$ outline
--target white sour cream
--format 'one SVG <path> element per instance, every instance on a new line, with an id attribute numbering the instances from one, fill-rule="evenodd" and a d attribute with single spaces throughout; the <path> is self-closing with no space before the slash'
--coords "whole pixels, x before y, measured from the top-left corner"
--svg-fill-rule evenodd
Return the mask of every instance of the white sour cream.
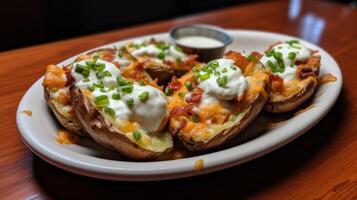
<path id="1" fill-rule="evenodd" d="M 139 57 L 143 55 L 155 56 L 159 54 L 162 50 L 161 50 L 154 45 L 152 44 L 146 46 L 142 46 L 138 49 L 134 50 L 131 54 L 135 57 Z"/>
<path id="2" fill-rule="evenodd" d="M 73 67 L 72 68 L 71 73 L 75 80 L 75 86 L 81 88 L 87 88 L 93 84 L 98 82 L 97 76 L 95 71 L 91 70 L 88 79 L 90 80 L 89 81 L 84 79 L 83 75 L 75 71 L 76 65 L 79 64 L 84 66 L 86 65 L 86 61 L 92 61 L 89 59 L 87 60 L 83 60 L 79 62 L 75 63 L 73 63 Z M 105 67 L 103 71 L 107 71 L 112 75 L 110 76 L 105 76 L 102 81 L 105 87 L 110 87 L 117 84 L 116 77 L 120 76 L 121 74 L 120 70 L 112 63 L 108 62 L 104 60 L 98 59 L 97 62 L 105 65 Z"/>
<path id="3" fill-rule="evenodd" d="M 209 37 L 199 36 L 185 36 L 185 37 L 178 38 L 176 42 L 181 45 L 190 47 L 207 48 L 213 48 L 220 47 L 224 45 L 224 43 L 220 41 Z"/>
<path id="4" fill-rule="evenodd" d="M 98 59 L 96 63 L 101 63 L 105 64 L 105 70 L 109 71 L 112 75 L 111 77 L 105 77 L 99 80 L 98 80 L 93 69 L 88 77 L 89 81 L 84 81 L 83 74 L 75 72 L 76 62 L 73 66 L 71 73 L 75 80 L 75 87 L 88 89 L 87 88 L 102 80 L 104 87 L 102 90 L 98 88 L 94 87 L 92 92 L 93 98 L 104 95 L 108 97 L 109 103 L 107 107 L 115 111 L 115 120 L 120 123 L 120 121 L 126 121 L 137 122 L 142 130 L 146 132 L 154 132 L 159 130 L 162 126 L 163 121 L 167 119 L 168 115 L 166 98 L 162 91 L 151 86 L 141 86 L 135 83 L 133 85 L 132 93 L 126 94 L 120 92 L 122 88 L 117 85 L 117 77 L 121 76 L 120 70 L 111 63 Z M 140 100 L 139 95 L 143 93 L 148 91 L 149 95 L 146 101 Z M 118 90 L 121 97 L 120 99 L 113 99 L 112 95 L 118 93 Z M 133 100 L 133 104 L 131 106 L 126 102 L 131 99 Z M 82 61 L 77 64 L 86 65 L 84 60 Z M 109 90 L 112 86 L 118 86 L 115 89 Z"/>
<path id="5" fill-rule="evenodd" d="M 198 86 L 204 90 L 204 93 L 208 94 L 209 96 L 213 96 L 219 99 L 229 100 L 242 95 L 247 87 L 247 83 L 246 79 L 243 75 L 239 67 L 234 66 L 234 61 L 230 59 L 217 59 L 218 65 L 217 71 L 220 73 L 220 76 L 227 76 L 227 84 L 222 87 L 218 85 L 217 80 L 218 76 L 211 74 L 210 78 L 206 80 L 200 82 Z M 234 71 L 231 67 L 235 67 Z M 202 70 L 199 74 L 203 74 Z M 222 71 L 226 70 L 226 72 Z"/>
<path id="6" fill-rule="evenodd" d="M 296 79 L 296 68 L 295 61 L 301 61 L 309 59 L 311 55 L 311 51 L 306 47 L 302 45 L 299 43 L 295 43 L 292 45 L 287 44 L 289 43 L 284 43 L 276 45 L 271 49 L 275 51 L 276 52 L 280 52 L 282 55 L 283 62 L 285 66 L 285 71 L 281 73 L 279 72 L 274 73 L 278 75 L 285 81 L 288 81 Z M 273 56 L 269 57 L 265 54 L 261 59 L 260 61 L 264 66 L 269 68 L 268 62 L 270 61 L 275 65 L 277 65 L 277 61 Z M 296 57 L 293 59 L 289 59 L 289 53 L 295 53 Z"/>

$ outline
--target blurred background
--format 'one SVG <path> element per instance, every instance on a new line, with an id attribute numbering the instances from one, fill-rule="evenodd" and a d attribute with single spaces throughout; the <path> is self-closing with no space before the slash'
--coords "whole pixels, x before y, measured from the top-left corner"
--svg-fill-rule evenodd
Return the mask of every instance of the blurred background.
<path id="1" fill-rule="evenodd" d="M 0 35 L 0 51 L 3 51 L 26 46 L 62 39 L 106 31 L 114 29 L 182 16 L 238 5 L 246 4 L 254 2 L 261 2 L 264 0 L 140 0 L 48 0 L 10 0 L 1 2 L 0 23 L 1 28 Z M 355 5 L 356 0 L 325 0 L 337 3 L 344 4 Z"/>

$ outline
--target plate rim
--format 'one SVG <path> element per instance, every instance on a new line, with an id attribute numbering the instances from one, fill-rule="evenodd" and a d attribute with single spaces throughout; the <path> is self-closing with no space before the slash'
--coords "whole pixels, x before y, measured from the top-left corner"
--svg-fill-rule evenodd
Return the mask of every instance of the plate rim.
<path id="1" fill-rule="evenodd" d="M 314 117 L 307 126 L 300 127 L 294 130 L 289 129 L 290 133 L 295 132 L 294 134 L 288 134 L 284 137 L 279 137 L 269 142 L 262 142 L 264 135 L 239 145 L 226 149 L 206 154 L 177 160 L 162 161 L 142 162 L 107 160 L 109 162 L 115 162 L 118 166 L 121 163 L 134 163 L 141 168 L 131 169 L 132 170 L 116 168 L 116 165 L 107 166 L 95 165 L 91 165 L 85 162 L 73 161 L 73 158 L 62 155 L 44 148 L 37 144 L 25 128 L 21 112 L 24 108 L 25 101 L 35 87 L 41 83 L 43 77 L 37 80 L 26 92 L 22 98 L 17 109 L 16 120 L 18 129 L 26 146 L 33 152 L 41 158 L 50 163 L 62 169 L 78 174 L 91 177 L 110 180 L 133 181 L 145 181 L 164 180 L 198 175 L 220 170 L 244 163 L 271 152 L 283 146 L 303 134 L 321 120 L 330 110 L 337 100 L 342 88 L 343 79 L 341 70 L 335 59 L 326 51 L 322 48 L 316 45 L 299 38 L 292 36 L 283 34 L 257 30 L 237 29 L 225 29 L 230 34 L 235 33 L 255 34 L 265 34 L 269 37 L 282 37 L 286 38 L 297 39 L 322 52 L 329 57 L 336 67 L 336 73 L 334 74 L 338 79 L 335 90 L 331 92 L 332 98 L 327 104 L 324 109 L 318 109 Z M 80 53 L 62 61 L 57 65 L 62 65 L 67 62 L 69 62 L 79 55 L 97 49 L 112 46 L 119 42 L 123 43 L 140 38 L 158 37 L 168 35 L 168 32 L 157 33 L 135 37 L 117 41 L 88 50 Z M 194 171 L 194 162 L 200 159 L 204 159 L 204 168 L 200 171 Z M 242 149 L 249 149 L 249 146 L 255 146 L 255 149 L 251 149 L 245 156 L 242 152 L 234 152 L 238 146 Z M 151 165 L 156 162 L 153 166 L 158 166 L 157 162 L 165 166 L 165 168 L 146 168 L 141 165 Z M 177 163 L 178 161 L 185 164 L 181 166 L 167 167 L 173 164 Z M 101 158 L 91 157 L 92 159 L 83 159 L 86 160 L 106 160 Z M 211 157 L 218 157 L 221 159 L 214 159 Z M 221 156 L 225 153 L 230 156 Z M 279 132 L 278 130 L 273 130 L 273 132 Z M 259 143 L 264 145 L 258 147 Z M 89 157 L 91 156 L 81 155 Z"/>

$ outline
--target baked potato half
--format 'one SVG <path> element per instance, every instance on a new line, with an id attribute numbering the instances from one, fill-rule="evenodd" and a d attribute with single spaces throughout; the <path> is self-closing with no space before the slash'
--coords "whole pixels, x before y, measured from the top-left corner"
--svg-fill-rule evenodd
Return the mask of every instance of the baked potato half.
<path id="1" fill-rule="evenodd" d="M 113 63 L 96 58 L 79 60 L 74 63 L 71 71 L 68 75 L 70 78 L 70 100 L 77 118 L 84 130 L 98 143 L 106 147 L 114 150 L 132 159 L 139 160 L 152 160 L 171 150 L 173 146 L 171 135 L 163 130 L 168 119 L 167 105 L 167 101 L 165 96 L 161 90 L 153 86 L 156 83 L 148 84 L 141 82 L 136 82 L 124 77 L 119 69 Z"/>
<path id="2" fill-rule="evenodd" d="M 153 78 L 158 79 L 159 83 L 165 83 L 170 80 L 173 75 L 178 76 L 182 75 L 188 71 L 197 64 L 197 55 L 189 55 L 185 53 L 178 47 L 166 42 L 162 41 L 158 41 L 154 39 L 148 40 L 150 41 L 139 40 L 129 43 L 121 48 L 129 53 L 138 60 L 138 61 L 151 76 Z"/>
<path id="3" fill-rule="evenodd" d="M 296 40 L 290 40 L 292 41 L 280 42 L 271 46 L 260 59 L 261 62 L 271 74 L 272 85 L 269 99 L 265 107 L 265 110 L 272 113 L 280 113 L 290 111 L 295 109 L 308 100 L 314 93 L 317 86 L 320 63 L 320 57 L 319 52 L 309 49 Z"/>
<path id="4" fill-rule="evenodd" d="M 51 65 L 47 67 L 43 83 L 44 91 L 44 96 L 47 103 L 57 119 L 65 128 L 75 133 L 82 135 L 87 135 L 82 130 L 79 122 L 74 113 L 73 108 L 70 102 L 70 97 L 66 74 L 72 70 L 72 64 L 68 65 L 69 66 L 62 67 Z M 147 84 L 159 88 L 156 83 L 157 81 L 151 79 L 150 75 L 148 74 L 130 54 L 115 48 L 104 48 L 89 52 L 89 53 L 78 56 L 75 61 L 76 62 L 83 60 L 93 59 L 95 57 L 99 59 L 105 60 L 114 64 L 121 69 L 123 76 L 134 81 L 139 81 L 143 84 Z"/>
<path id="5" fill-rule="evenodd" d="M 241 132 L 258 114 L 262 109 L 268 98 L 268 91 L 270 82 L 269 75 L 265 71 L 253 54 L 249 57 L 254 57 L 253 61 L 248 60 L 248 58 L 237 52 L 231 51 L 226 53 L 224 58 L 211 61 L 207 64 L 202 64 L 195 67 L 188 73 L 178 79 L 174 78 L 168 85 L 165 91 L 169 101 L 168 108 L 170 112 L 170 130 L 171 134 L 176 135 L 185 146 L 192 151 L 205 151 L 214 148 L 223 144 Z"/>

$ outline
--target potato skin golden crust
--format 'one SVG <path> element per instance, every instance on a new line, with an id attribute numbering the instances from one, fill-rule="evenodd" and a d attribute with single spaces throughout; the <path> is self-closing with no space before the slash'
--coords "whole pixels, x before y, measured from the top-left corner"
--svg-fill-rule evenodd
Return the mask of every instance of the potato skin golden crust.
<path id="1" fill-rule="evenodd" d="M 50 94 L 49 88 L 45 87 L 44 88 L 44 97 L 46 102 L 50 108 L 61 125 L 70 131 L 76 133 L 80 135 L 86 135 L 86 134 L 82 132 L 82 128 L 78 121 L 74 119 L 69 119 L 61 114 L 53 103 Z"/>
<path id="2" fill-rule="evenodd" d="M 264 109 L 269 112 L 272 113 L 281 113 L 290 111 L 295 109 L 305 102 L 311 97 L 312 97 L 314 93 L 317 86 L 317 81 L 309 81 L 299 92 L 290 97 L 280 101 L 268 101 Z"/>
<path id="3" fill-rule="evenodd" d="M 177 136 L 182 143 L 191 151 L 206 151 L 212 149 L 221 145 L 229 141 L 229 140 L 237 135 L 253 121 L 263 108 L 269 96 L 259 93 L 250 103 L 248 112 L 244 116 L 239 123 L 229 128 L 223 130 L 207 141 L 195 141 L 183 139 L 185 138 L 179 134 Z M 269 85 L 265 85 L 265 91 L 269 92 Z"/>
<path id="4" fill-rule="evenodd" d="M 70 89 L 71 104 L 73 105 L 75 113 L 84 130 L 97 142 L 102 145 L 108 148 L 116 151 L 132 159 L 137 160 L 153 160 L 157 158 L 163 154 L 171 150 L 171 148 L 167 149 L 163 152 L 156 152 L 148 150 L 142 148 L 138 145 L 130 140 L 125 136 L 116 131 L 112 124 L 103 117 L 82 93 L 78 88 L 72 86 Z"/>

